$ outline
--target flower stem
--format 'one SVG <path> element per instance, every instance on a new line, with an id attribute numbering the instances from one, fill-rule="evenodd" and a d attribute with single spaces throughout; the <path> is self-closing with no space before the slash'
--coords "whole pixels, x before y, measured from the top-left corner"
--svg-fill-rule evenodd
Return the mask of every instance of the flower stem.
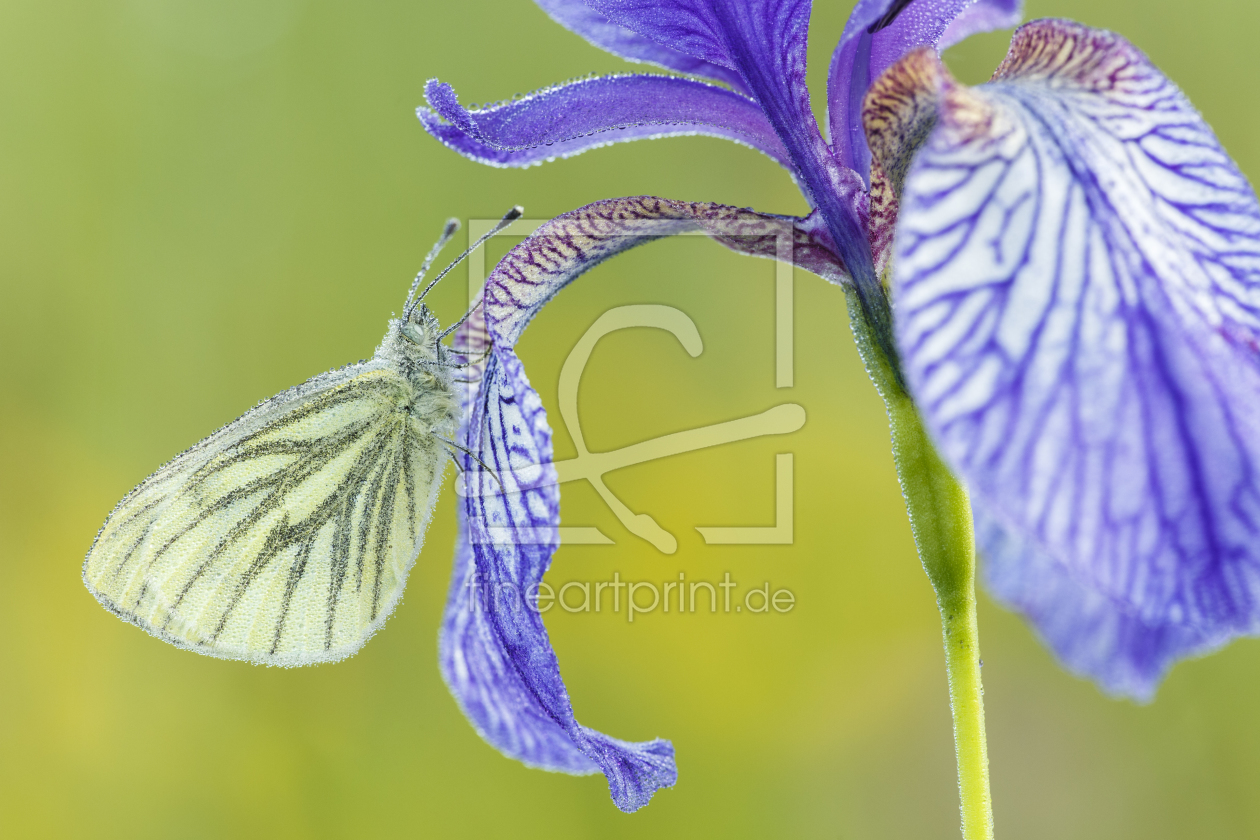
<path id="1" fill-rule="evenodd" d="M 974 585 L 976 564 L 971 509 L 966 493 L 937 453 L 924 428 L 918 411 L 860 313 L 854 293 L 849 294 L 849 306 L 856 340 L 866 368 L 886 404 L 891 427 L 894 459 L 921 561 L 936 594 L 942 623 L 955 741 L 964 840 L 992 840 L 993 834 Z"/>
<path id="2" fill-rule="evenodd" d="M 975 557 L 970 506 L 965 492 L 939 457 L 925 433 L 917 411 L 908 397 L 887 400 L 893 436 L 894 456 L 920 558 L 935 591 L 942 624 L 953 720 L 964 839 L 969 840 L 991 840 L 993 834 L 974 586 Z"/>

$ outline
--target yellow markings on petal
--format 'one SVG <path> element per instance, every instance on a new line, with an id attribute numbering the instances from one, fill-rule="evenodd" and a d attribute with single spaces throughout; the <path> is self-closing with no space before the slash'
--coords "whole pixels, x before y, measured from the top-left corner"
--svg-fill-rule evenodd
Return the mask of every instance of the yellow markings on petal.
<path id="1" fill-rule="evenodd" d="M 1005 134 L 1009 128 L 1009 117 L 1004 117 L 982 91 L 957 84 L 952 84 L 943 92 L 940 123 L 946 142 L 962 145 L 976 138 L 987 137 L 994 138 Z"/>
<path id="2" fill-rule="evenodd" d="M 932 48 L 924 47 L 909 53 L 888 69 L 872 84 L 863 101 L 862 118 L 869 146 L 883 177 L 889 181 L 895 195 L 899 195 L 914 152 L 928 136 L 936 122 L 940 96 L 954 82 Z"/>
<path id="3" fill-rule="evenodd" d="M 889 264 L 901 190 L 915 150 L 924 142 L 936 124 L 939 102 L 944 90 L 952 81 L 933 49 L 925 47 L 909 53 L 883 73 L 872 85 L 864 98 L 862 114 L 864 128 L 872 155 L 869 214 L 869 234 L 877 275 L 885 278 Z"/>
<path id="4" fill-rule="evenodd" d="M 1036 81 L 1059 87 L 1072 87 L 1103 93 L 1124 86 L 1136 76 L 1141 76 L 1146 61 L 1139 51 L 1122 37 L 1106 30 L 1094 29 L 1067 21 L 1047 19 L 1030 22 L 1016 30 L 1007 55 L 994 74 L 993 81 L 1013 80 Z"/>

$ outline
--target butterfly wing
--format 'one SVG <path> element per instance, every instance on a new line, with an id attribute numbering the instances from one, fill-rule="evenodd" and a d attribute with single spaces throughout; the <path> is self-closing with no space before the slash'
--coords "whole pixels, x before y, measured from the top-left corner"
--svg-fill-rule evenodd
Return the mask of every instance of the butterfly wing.
<path id="1" fill-rule="evenodd" d="M 90 591 L 113 613 L 170 642 L 208 655 L 278 665 L 301 665 L 343 658 L 359 649 L 392 612 L 421 545 L 446 460 L 435 438 L 410 415 L 415 388 L 392 367 L 369 362 L 323 375 L 269 400 L 159 469 L 120 502 L 102 528 L 84 563 L 83 577 Z"/>

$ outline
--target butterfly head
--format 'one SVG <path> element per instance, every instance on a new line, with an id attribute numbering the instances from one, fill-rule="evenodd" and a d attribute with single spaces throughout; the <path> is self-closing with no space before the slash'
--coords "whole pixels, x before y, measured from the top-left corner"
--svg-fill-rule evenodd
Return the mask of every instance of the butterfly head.
<path id="1" fill-rule="evenodd" d="M 441 353 L 441 346 L 438 341 L 443 333 L 436 317 L 425 304 L 413 308 L 398 321 L 398 332 L 403 346 L 408 355 L 418 356 L 429 359 L 436 359 Z"/>
<path id="2" fill-rule="evenodd" d="M 399 342 L 408 356 L 421 357 L 427 361 L 436 360 L 441 361 L 444 357 L 444 348 L 439 341 L 456 328 L 465 319 L 460 319 L 445 331 L 441 331 L 436 318 L 422 301 L 429 291 L 468 256 L 488 239 L 504 229 L 523 214 L 523 208 L 515 206 L 491 229 L 480 237 L 421 290 L 420 285 L 428 270 L 441 250 L 459 228 L 459 221 L 453 218 L 448 220 L 440 237 L 426 257 L 410 288 L 403 310 L 403 316 L 397 321 Z"/>

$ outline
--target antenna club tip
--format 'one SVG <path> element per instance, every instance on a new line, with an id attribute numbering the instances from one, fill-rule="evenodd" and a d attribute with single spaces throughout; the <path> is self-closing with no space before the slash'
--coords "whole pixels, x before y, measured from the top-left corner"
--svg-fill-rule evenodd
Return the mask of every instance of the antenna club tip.
<path id="1" fill-rule="evenodd" d="M 524 208 L 520 205 L 514 205 L 503 218 L 504 221 L 512 221 L 521 218 L 524 213 Z"/>
<path id="2" fill-rule="evenodd" d="M 460 229 L 461 223 L 459 219 L 452 217 L 446 221 L 444 229 L 444 235 L 449 236 L 453 234 Z"/>

